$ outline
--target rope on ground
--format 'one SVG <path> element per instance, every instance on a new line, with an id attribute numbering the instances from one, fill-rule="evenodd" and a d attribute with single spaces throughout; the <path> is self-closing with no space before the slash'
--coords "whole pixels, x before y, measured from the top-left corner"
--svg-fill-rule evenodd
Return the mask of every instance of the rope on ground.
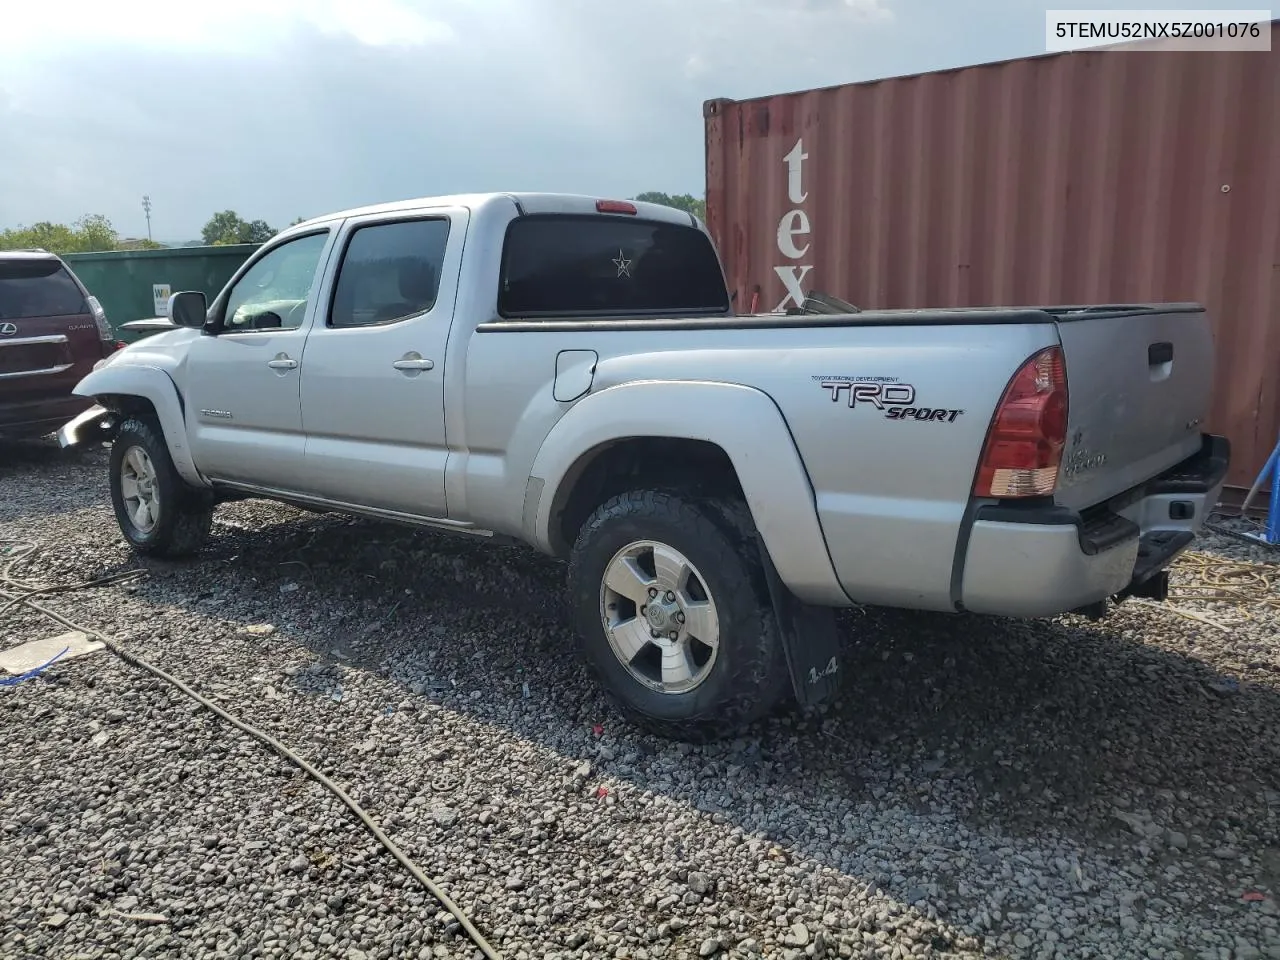
<path id="1" fill-rule="evenodd" d="M 28 541 L 0 540 L 18 546 L 10 549 L 11 558 L 0 575 L 0 582 L 17 592 L 0 589 L 0 596 L 9 601 L 0 610 L 0 615 L 17 605 L 25 606 L 66 627 L 97 639 L 110 651 L 126 663 L 154 675 L 201 705 L 232 726 L 266 745 L 287 761 L 297 767 L 339 799 L 386 850 L 455 918 L 472 941 L 488 960 L 501 960 L 500 956 L 475 926 L 463 910 L 385 833 L 374 819 L 334 781 L 275 737 L 233 715 L 162 669 L 131 653 L 108 635 L 80 624 L 34 601 L 34 596 L 116 584 L 145 576 L 148 571 L 136 570 L 60 587 L 44 587 L 15 578 L 12 571 L 18 563 L 35 555 L 39 547 Z"/>
<path id="2" fill-rule="evenodd" d="M 1211 626 L 1225 633 L 1233 632 L 1231 628 L 1214 620 L 1206 615 L 1195 611 L 1164 602 L 1159 602 L 1144 598 L 1130 598 L 1127 602 L 1136 603 Z"/>
<path id="3" fill-rule="evenodd" d="M 1235 606 L 1238 614 L 1247 619 L 1254 619 L 1254 611 L 1260 608 L 1280 611 L 1280 598 L 1272 578 L 1275 574 L 1274 568 L 1268 564 L 1232 560 L 1200 552 L 1190 551 L 1181 554 L 1172 570 L 1187 574 L 1195 583 L 1171 587 L 1170 597 L 1179 600 L 1194 600 Z"/>
<path id="4" fill-rule="evenodd" d="M 1171 586 L 1168 596 L 1170 601 L 1187 600 L 1234 607 L 1237 615 L 1246 620 L 1255 620 L 1254 611 L 1260 608 L 1280 611 L 1280 596 L 1276 595 L 1270 573 L 1273 568 L 1267 564 L 1227 559 L 1203 552 L 1187 551 L 1180 555 L 1170 569 L 1175 573 L 1183 573 L 1193 580 L 1192 584 Z M 1135 597 L 1127 601 L 1207 625 L 1226 633 L 1234 632 L 1233 628 L 1220 622 L 1203 612 L 1170 602 L 1161 602 Z"/>

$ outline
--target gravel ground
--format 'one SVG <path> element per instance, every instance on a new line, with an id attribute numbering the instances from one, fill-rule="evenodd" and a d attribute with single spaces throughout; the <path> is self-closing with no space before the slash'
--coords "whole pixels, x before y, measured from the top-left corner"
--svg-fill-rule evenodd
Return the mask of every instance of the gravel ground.
<path id="1" fill-rule="evenodd" d="M 55 597 L 48 604 L 102 630 L 296 748 L 350 790 L 464 907 L 505 957 L 996 957 L 1279 958 L 1280 636 L 1276 605 L 1175 601 L 1213 621 L 1130 603 L 1100 624 L 1073 617 L 1030 623 L 866 610 L 845 615 L 850 677 L 843 701 L 819 716 L 780 718 L 736 741 L 698 749 L 645 737 L 617 721 L 576 662 L 560 597 L 563 567 L 534 554 L 249 502 L 221 507 L 212 543 L 195 563 L 138 562 L 126 551 L 107 503 L 104 452 L 68 456 L 48 446 L 0 449 L 0 537 L 40 541 L 40 556 L 20 573 L 53 584 L 146 565 L 151 575 L 140 583 Z M 476 953 L 453 922 L 319 785 L 158 681 L 103 652 L 56 665 L 41 677 L 0 691 L 0 956 L 7 958 L 223 957 L 470 958 Z M 0 646 L 61 632 L 26 610 L 3 615 Z M 1197 549 L 1241 560 L 1267 560 L 1264 550 L 1209 536 Z M 1176 579 L 1184 590 L 1205 572 L 1187 566 Z"/>

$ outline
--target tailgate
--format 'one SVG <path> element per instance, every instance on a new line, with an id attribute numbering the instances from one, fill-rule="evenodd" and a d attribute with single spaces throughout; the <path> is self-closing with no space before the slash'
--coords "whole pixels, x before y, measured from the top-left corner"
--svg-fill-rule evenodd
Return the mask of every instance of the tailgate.
<path id="1" fill-rule="evenodd" d="M 1054 311 L 1065 358 L 1069 396 L 1068 429 L 1056 498 L 1063 505 L 1079 509 L 1091 506 L 1137 485 L 1197 452 L 1211 401 L 1213 346 L 1207 315 L 1199 305 L 1167 305 L 1095 308 Z"/>

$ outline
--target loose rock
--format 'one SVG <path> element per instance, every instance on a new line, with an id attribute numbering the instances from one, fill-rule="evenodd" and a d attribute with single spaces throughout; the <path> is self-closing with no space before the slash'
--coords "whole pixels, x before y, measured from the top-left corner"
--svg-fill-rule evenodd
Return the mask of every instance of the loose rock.
<path id="1" fill-rule="evenodd" d="M 13 454 L 0 450 L 0 566 L 13 540 L 39 540 L 42 552 L 14 572 L 52 586 L 139 566 L 152 572 L 131 591 L 114 587 L 51 596 L 48 605 L 101 630 L 294 747 L 336 779 L 478 922 L 504 956 L 667 960 L 700 955 L 808 960 L 917 958 L 1197 956 L 1280 960 L 1274 903 L 1243 901 L 1241 891 L 1270 889 L 1280 730 L 1280 627 L 1274 606 L 1175 600 L 1230 627 L 1228 633 L 1153 605 L 1125 603 L 1097 624 L 1075 616 L 1019 622 L 862 608 L 837 615 L 847 648 L 846 690 L 827 710 L 770 718 L 733 742 L 681 746 L 640 733 L 620 719 L 578 664 L 564 605 L 562 565 L 529 552 L 250 501 L 219 505 L 209 548 L 181 564 L 142 562 L 128 554 L 105 498 L 106 452 Z M 5 805 L 0 805 L 0 956 L 74 957 L 188 957 L 470 958 L 474 952 L 460 928 L 330 794 L 288 764 L 144 672 L 106 653 L 55 664 L 44 679 L 0 690 Z M 1175 594 L 1213 591 L 1214 557 L 1230 564 L 1232 589 L 1280 591 L 1273 554 L 1213 534 L 1172 571 Z M 0 646 L 40 638 L 54 628 L 26 609 L 0 614 Z M 1239 693 L 1214 692 L 1204 678 L 1239 678 Z"/>

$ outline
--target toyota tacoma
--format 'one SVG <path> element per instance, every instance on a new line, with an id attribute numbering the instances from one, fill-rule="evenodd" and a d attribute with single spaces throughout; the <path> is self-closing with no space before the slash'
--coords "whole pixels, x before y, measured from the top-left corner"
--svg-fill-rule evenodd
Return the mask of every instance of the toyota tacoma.
<path id="1" fill-rule="evenodd" d="M 864 311 L 816 293 L 789 314 L 737 315 L 712 241 L 698 218 L 661 205 L 561 195 L 497 194 L 421 199 L 336 213 L 291 227 L 260 248 L 210 304 L 200 292 L 175 293 L 168 306 L 174 327 L 110 355 L 74 389 L 97 404 L 60 431 L 63 444 L 110 439 L 110 494 L 123 535 L 140 554 L 178 557 L 201 547 L 218 502 L 247 496 L 526 544 L 567 561 L 567 593 L 584 657 L 603 687 L 630 717 L 660 734 L 700 740 L 731 734 L 793 697 L 806 706 L 834 695 L 841 675 L 833 609 L 858 604 L 1031 618 L 1077 612 L 1098 616 L 1127 595 L 1163 598 L 1169 564 L 1187 547 L 1215 504 L 1229 463 L 1228 441 L 1202 430 L 1210 400 L 1213 341 L 1199 304 L 1118 304 L 1015 308 Z"/>

